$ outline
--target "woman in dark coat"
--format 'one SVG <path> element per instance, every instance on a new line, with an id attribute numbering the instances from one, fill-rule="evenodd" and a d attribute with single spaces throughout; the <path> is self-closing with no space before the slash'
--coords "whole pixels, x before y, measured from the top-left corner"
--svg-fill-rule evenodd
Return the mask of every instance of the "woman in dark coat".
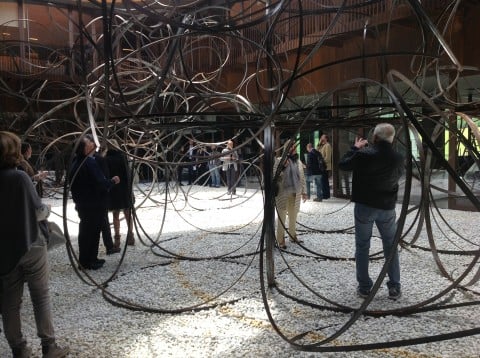
<path id="1" fill-rule="evenodd" d="M 110 140 L 110 147 L 106 154 L 105 159 L 108 165 L 110 175 L 114 175 L 120 177 L 120 183 L 111 189 L 109 193 L 108 208 L 110 212 L 112 210 L 114 231 L 114 244 L 116 248 L 120 247 L 120 211 L 123 211 L 124 216 L 127 223 L 128 230 L 127 233 L 127 245 L 134 245 L 133 225 L 131 213 L 131 209 L 133 206 L 133 200 L 130 174 L 126 156 L 121 150 L 117 149 L 119 146 L 115 140 Z"/>

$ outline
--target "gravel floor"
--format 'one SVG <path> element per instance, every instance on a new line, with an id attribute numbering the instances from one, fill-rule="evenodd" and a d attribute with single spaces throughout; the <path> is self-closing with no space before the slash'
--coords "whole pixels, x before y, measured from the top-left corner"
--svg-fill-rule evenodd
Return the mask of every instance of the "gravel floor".
<path id="1" fill-rule="evenodd" d="M 476 304 L 402 315 L 375 314 L 414 306 L 437 295 L 452 284 L 441 274 L 442 270 L 454 280 L 463 274 L 473 259 L 472 255 L 453 254 L 462 250 L 478 250 L 478 231 L 479 213 L 465 212 L 442 209 L 432 212 L 433 238 L 437 249 L 452 252 L 439 254 L 440 268 L 430 251 L 417 248 L 402 249 L 400 254 L 403 291 L 402 299 L 395 302 L 388 299 L 386 287 L 383 283 L 367 308 L 368 312 L 357 319 L 344 333 L 337 335 L 364 301 L 356 296 L 355 267 L 351 259 L 354 251 L 352 204 L 345 200 L 333 198 L 323 202 L 308 201 L 302 204 L 298 232 L 304 242 L 300 245 L 289 243 L 286 251 L 274 250 L 275 279 L 278 289 L 266 289 L 267 310 L 262 299 L 259 247 L 263 214 L 263 197 L 256 189 L 237 190 L 238 197 L 227 197 L 224 188 L 182 187 L 187 193 L 171 191 L 168 196 L 157 187 L 143 186 L 136 199 L 139 222 L 147 234 L 132 247 L 127 247 L 123 262 L 116 273 L 121 254 L 106 256 L 102 244 L 99 255 L 108 261 L 102 269 L 78 277 L 69 260 L 65 246 L 49 251 L 51 270 L 51 292 L 57 337 L 59 344 L 71 346 L 71 357 L 423 357 L 480 357 L 479 335 L 431 343 L 353 352 L 307 352 L 306 348 L 335 335 L 331 341 L 318 347 L 336 347 L 403 340 L 479 328 L 480 312 Z M 454 289 L 433 302 L 441 307 L 459 303 L 476 303 L 479 299 L 480 285 L 476 282 L 469 291 Z M 23 330 L 37 356 L 41 356 L 27 289 L 22 310 Z M 67 208 L 69 234 L 76 250 L 77 216 L 70 201 Z M 413 211 L 407 218 L 405 241 L 411 241 L 419 224 Z M 371 261 L 371 276 L 375 279 L 382 268 L 383 259 Z M 58 215 L 62 213 L 61 198 L 46 198 Z M 429 240 L 423 228 L 415 245 L 429 248 Z M 9 357 L 10 351 L 3 337 L 0 341 L 0 357 Z M 479 269 L 478 262 L 460 283 L 467 284 Z M 381 241 L 373 238 L 371 254 L 381 251 Z M 53 214 L 51 220 L 61 223 L 63 218 Z M 107 281 L 105 296 L 100 288 Z M 289 344 L 286 339 L 295 341 L 298 347 Z M 452 225 L 455 231 L 445 224 L 444 220 Z"/>

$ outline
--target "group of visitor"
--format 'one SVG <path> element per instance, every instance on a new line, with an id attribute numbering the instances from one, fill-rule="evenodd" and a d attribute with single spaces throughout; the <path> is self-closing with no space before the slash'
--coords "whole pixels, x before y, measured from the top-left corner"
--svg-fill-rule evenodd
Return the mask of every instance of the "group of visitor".
<path id="1" fill-rule="evenodd" d="M 38 184 L 46 178 L 46 172 L 36 172 L 28 161 L 32 153 L 31 146 L 27 143 L 22 143 L 18 136 L 10 132 L 0 131 L 0 196 L 2 203 L 0 207 L 0 224 L 3 229 L 0 254 L 0 310 L 2 317 L 4 334 L 11 348 L 13 357 L 30 357 L 33 353 L 21 331 L 20 309 L 25 281 L 29 288 L 38 335 L 41 340 L 43 358 L 61 358 L 68 356 L 69 348 L 57 346 L 55 340 L 49 291 L 49 271 L 47 254 L 48 230 L 42 230 L 41 225 L 50 214 L 50 206 L 42 203 Z M 80 269 L 100 269 L 106 260 L 98 258 L 100 233 L 102 233 L 107 255 L 120 252 L 120 232 L 119 213 L 123 211 L 128 224 L 127 245 L 134 245 L 130 210 L 133 204 L 126 158 L 115 140 L 110 140 L 110 146 L 104 156 L 97 152 L 97 146 L 93 137 L 88 134 L 81 137 L 75 149 L 75 155 L 69 175 L 72 197 L 80 220 L 79 225 L 78 240 L 79 254 L 78 259 Z M 108 217 L 109 210 L 113 212 L 115 243 L 112 242 Z"/>
<path id="2" fill-rule="evenodd" d="M 43 203 L 34 185 L 45 178 L 45 173 L 34 171 L 28 161 L 31 155 L 31 148 L 27 145 L 22 146 L 19 137 L 3 130 L 0 134 L 0 225 L 2 229 L 0 272 L 0 303 L 4 332 L 14 357 L 29 357 L 32 352 L 21 332 L 20 313 L 24 282 L 28 284 L 39 337 L 41 341 L 43 357 L 66 357 L 70 349 L 58 346 L 55 342 L 48 282 L 47 235 L 39 229 L 38 222 L 47 218 L 51 208 Z M 392 146 L 396 131 L 391 124 L 381 123 L 375 127 L 370 145 L 366 139 L 357 137 L 351 149 L 344 154 L 339 163 L 339 169 L 353 172 L 352 187 L 352 200 L 354 204 L 356 278 L 358 283 L 357 292 L 360 297 L 367 298 L 371 293 L 373 282 L 368 272 L 370 242 L 374 222 L 380 232 L 385 259 L 388 259 L 388 282 L 389 298 L 395 300 L 401 296 L 400 271 L 395 207 L 398 193 L 398 182 L 402 174 L 404 159 Z M 100 233 L 110 229 L 107 213 L 112 210 L 115 242 L 104 237 L 107 254 L 120 252 L 120 229 L 119 214 L 123 211 L 128 224 L 127 244 L 133 245 L 131 210 L 133 203 L 126 159 L 117 142 L 112 140 L 104 157 L 98 153 L 95 138 L 87 133 L 79 140 L 69 175 L 72 197 L 80 220 L 78 233 L 79 265 L 81 269 L 99 269 L 106 261 L 98 258 Z M 278 215 L 276 237 L 279 248 L 285 250 L 285 228 L 291 241 L 298 244 L 302 243 L 296 232 L 296 222 L 302 200 L 310 199 L 311 193 L 310 184 L 315 183 L 315 202 L 330 198 L 329 178 L 331 174 L 331 149 L 327 135 L 323 134 L 316 150 L 310 142 L 306 147 L 307 151 L 305 168 L 297 153 L 295 142 L 291 140 L 286 144 L 287 154 L 276 158 L 273 169 L 276 179 L 275 202 Z M 220 186 L 219 175 L 213 173 L 220 167 L 225 174 L 228 194 L 235 195 L 239 157 L 231 139 L 219 155 L 213 145 L 207 163 L 211 177 L 211 186 Z M 199 157 L 192 141 L 185 154 L 191 160 Z M 288 214 L 288 227 L 285 221 Z"/>
<path id="3" fill-rule="evenodd" d="M 190 139 L 187 147 L 180 148 L 180 162 L 177 168 L 177 180 L 179 185 L 182 186 L 182 174 L 185 167 L 188 169 L 188 185 L 191 185 L 197 181 L 206 185 L 208 182 L 210 187 L 219 188 L 221 185 L 221 178 L 220 169 L 224 174 L 227 190 L 227 195 L 235 195 L 238 179 L 238 175 L 240 166 L 239 161 L 240 160 L 238 152 L 234 147 L 234 143 L 231 139 L 226 142 L 226 147 L 219 152 L 216 145 L 211 145 L 208 150 L 206 146 L 196 146 L 194 140 Z"/>

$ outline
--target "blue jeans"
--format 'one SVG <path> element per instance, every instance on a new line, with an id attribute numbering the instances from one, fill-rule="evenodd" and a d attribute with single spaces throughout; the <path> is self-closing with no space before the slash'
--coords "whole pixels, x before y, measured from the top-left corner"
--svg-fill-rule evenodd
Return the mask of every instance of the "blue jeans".
<path id="1" fill-rule="evenodd" d="M 363 290 L 370 290 L 373 284 L 368 272 L 370 242 L 373 226 L 374 222 L 379 230 L 382 241 L 384 254 L 385 258 L 389 257 L 393 251 L 395 251 L 387 272 L 389 279 L 387 283 L 387 287 L 400 289 L 400 271 L 398 251 L 393 245 L 396 229 L 396 214 L 394 209 L 390 210 L 384 210 L 371 207 L 357 202 L 354 209 L 355 225 L 355 235 L 356 249 L 355 253 L 356 267 L 356 274 L 359 288 Z"/>
<path id="2" fill-rule="evenodd" d="M 211 182 L 211 186 L 215 187 L 219 187 L 220 185 L 220 175 L 218 166 L 210 164 L 209 163 L 209 167 Z"/>
<path id="3" fill-rule="evenodd" d="M 322 175 L 307 175 L 306 178 L 306 185 L 307 197 L 310 198 L 311 190 L 311 183 L 313 180 L 316 190 L 316 194 L 317 198 L 321 200 L 323 199 L 322 184 Z"/>

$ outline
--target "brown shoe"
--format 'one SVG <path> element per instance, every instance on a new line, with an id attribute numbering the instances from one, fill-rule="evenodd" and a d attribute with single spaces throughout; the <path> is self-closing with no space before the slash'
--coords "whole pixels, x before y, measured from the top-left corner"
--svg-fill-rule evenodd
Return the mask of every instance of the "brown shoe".
<path id="1" fill-rule="evenodd" d="M 109 255 L 115 254 L 116 253 L 120 253 L 122 248 L 113 246 L 112 248 L 106 250 L 106 254 Z"/>
<path id="2" fill-rule="evenodd" d="M 14 348 L 12 350 L 12 354 L 14 358 L 30 358 L 32 354 L 32 350 L 29 346 L 23 345 L 25 346 Z"/>
<path id="3" fill-rule="evenodd" d="M 45 358 L 62 358 L 66 357 L 69 353 L 70 351 L 68 347 L 61 347 L 54 343 L 50 345 L 46 346 L 42 346 L 42 357 Z"/>

